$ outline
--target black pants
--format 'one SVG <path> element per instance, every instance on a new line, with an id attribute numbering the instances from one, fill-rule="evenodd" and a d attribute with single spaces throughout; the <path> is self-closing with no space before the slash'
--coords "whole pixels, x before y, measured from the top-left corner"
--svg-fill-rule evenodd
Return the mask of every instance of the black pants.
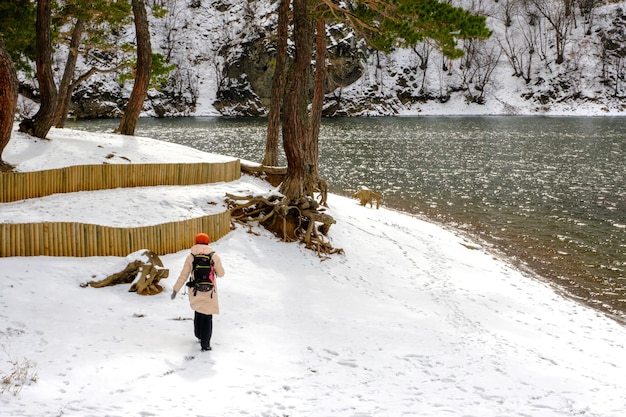
<path id="1" fill-rule="evenodd" d="M 196 311 L 194 318 L 194 332 L 196 337 L 200 340 L 202 350 L 206 350 L 210 348 L 210 341 L 212 334 L 212 315 L 207 315 L 200 313 Z"/>

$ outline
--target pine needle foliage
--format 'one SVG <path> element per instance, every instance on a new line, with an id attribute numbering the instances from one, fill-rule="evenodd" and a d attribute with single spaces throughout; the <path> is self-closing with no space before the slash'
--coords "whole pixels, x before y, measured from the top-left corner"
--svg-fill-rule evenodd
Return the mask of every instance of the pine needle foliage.
<path id="1" fill-rule="evenodd" d="M 36 54 L 35 39 L 35 26 L 36 12 L 35 3 L 29 0 L 13 0 L 11 1 L 0 1 L 0 35 L 10 56 L 18 70 L 22 70 L 31 71 L 31 64 L 35 59 Z"/>
<path id="2" fill-rule="evenodd" d="M 349 3 L 324 0 L 321 2 L 327 9 L 324 14 L 336 20 L 344 20 L 375 49 L 388 52 L 395 47 L 410 47 L 422 42 L 433 43 L 447 58 L 460 58 L 464 53 L 457 45 L 458 39 L 488 39 L 492 32 L 487 28 L 485 16 L 475 15 L 464 9 L 436 0 L 357 0 Z"/>

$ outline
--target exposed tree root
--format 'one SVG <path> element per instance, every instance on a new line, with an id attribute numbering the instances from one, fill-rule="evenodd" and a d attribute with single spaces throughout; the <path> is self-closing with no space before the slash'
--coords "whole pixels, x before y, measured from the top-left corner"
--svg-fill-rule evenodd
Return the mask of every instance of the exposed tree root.
<path id="1" fill-rule="evenodd" d="M 307 248 L 315 251 L 320 258 L 327 258 L 329 254 L 344 253 L 342 249 L 333 247 L 325 238 L 332 224 L 336 223 L 332 216 L 322 212 L 319 208 L 319 204 L 315 199 L 305 198 L 287 204 L 282 196 L 276 195 L 268 196 L 239 196 L 227 194 L 227 201 L 231 214 L 231 221 L 249 227 L 249 232 L 253 233 L 251 224 L 257 222 L 286 242 L 299 241 L 304 243 Z"/>

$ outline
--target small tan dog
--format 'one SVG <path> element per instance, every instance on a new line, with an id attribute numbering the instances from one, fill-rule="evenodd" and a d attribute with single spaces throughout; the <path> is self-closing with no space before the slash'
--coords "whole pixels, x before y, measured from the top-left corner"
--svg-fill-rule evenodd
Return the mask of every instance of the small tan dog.
<path id="1" fill-rule="evenodd" d="M 373 206 L 373 200 L 375 199 L 377 204 L 376 208 L 378 209 L 382 203 L 382 196 L 379 194 L 374 192 L 367 187 L 361 186 L 357 192 L 352 195 L 353 198 L 358 198 L 360 201 L 360 205 L 365 206 L 369 203 L 371 208 Z"/>

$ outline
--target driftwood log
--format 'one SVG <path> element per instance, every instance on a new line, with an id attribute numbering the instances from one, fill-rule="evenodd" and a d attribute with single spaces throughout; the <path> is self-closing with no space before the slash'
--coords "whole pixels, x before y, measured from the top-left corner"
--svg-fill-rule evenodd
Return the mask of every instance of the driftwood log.
<path id="1" fill-rule="evenodd" d="M 121 271 L 113 274 L 100 281 L 91 281 L 82 285 L 83 287 L 90 286 L 96 288 L 121 284 L 132 284 L 128 292 L 136 292 L 141 295 L 154 295 L 163 291 L 163 287 L 158 283 L 162 279 L 169 277 L 169 270 L 164 268 L 162 262 L 156 253 L 148 250 L 142 250 L 129 255 L 127 260 L 138 257 L 142 259 L 134 259 Z M 136 278 L 139 274 L 139 279 Z"/>
<path id="2" fill-rule="evenodd" d="M 240 166 L 241 172 L 263 179 L 267 181 L 273 186 L 278 186 L 282 182 L 283 182 L 287 174 L 287 167 L 276 167 L 260 165 L 256 165 L 246 164 L 241 162 Z"/>

